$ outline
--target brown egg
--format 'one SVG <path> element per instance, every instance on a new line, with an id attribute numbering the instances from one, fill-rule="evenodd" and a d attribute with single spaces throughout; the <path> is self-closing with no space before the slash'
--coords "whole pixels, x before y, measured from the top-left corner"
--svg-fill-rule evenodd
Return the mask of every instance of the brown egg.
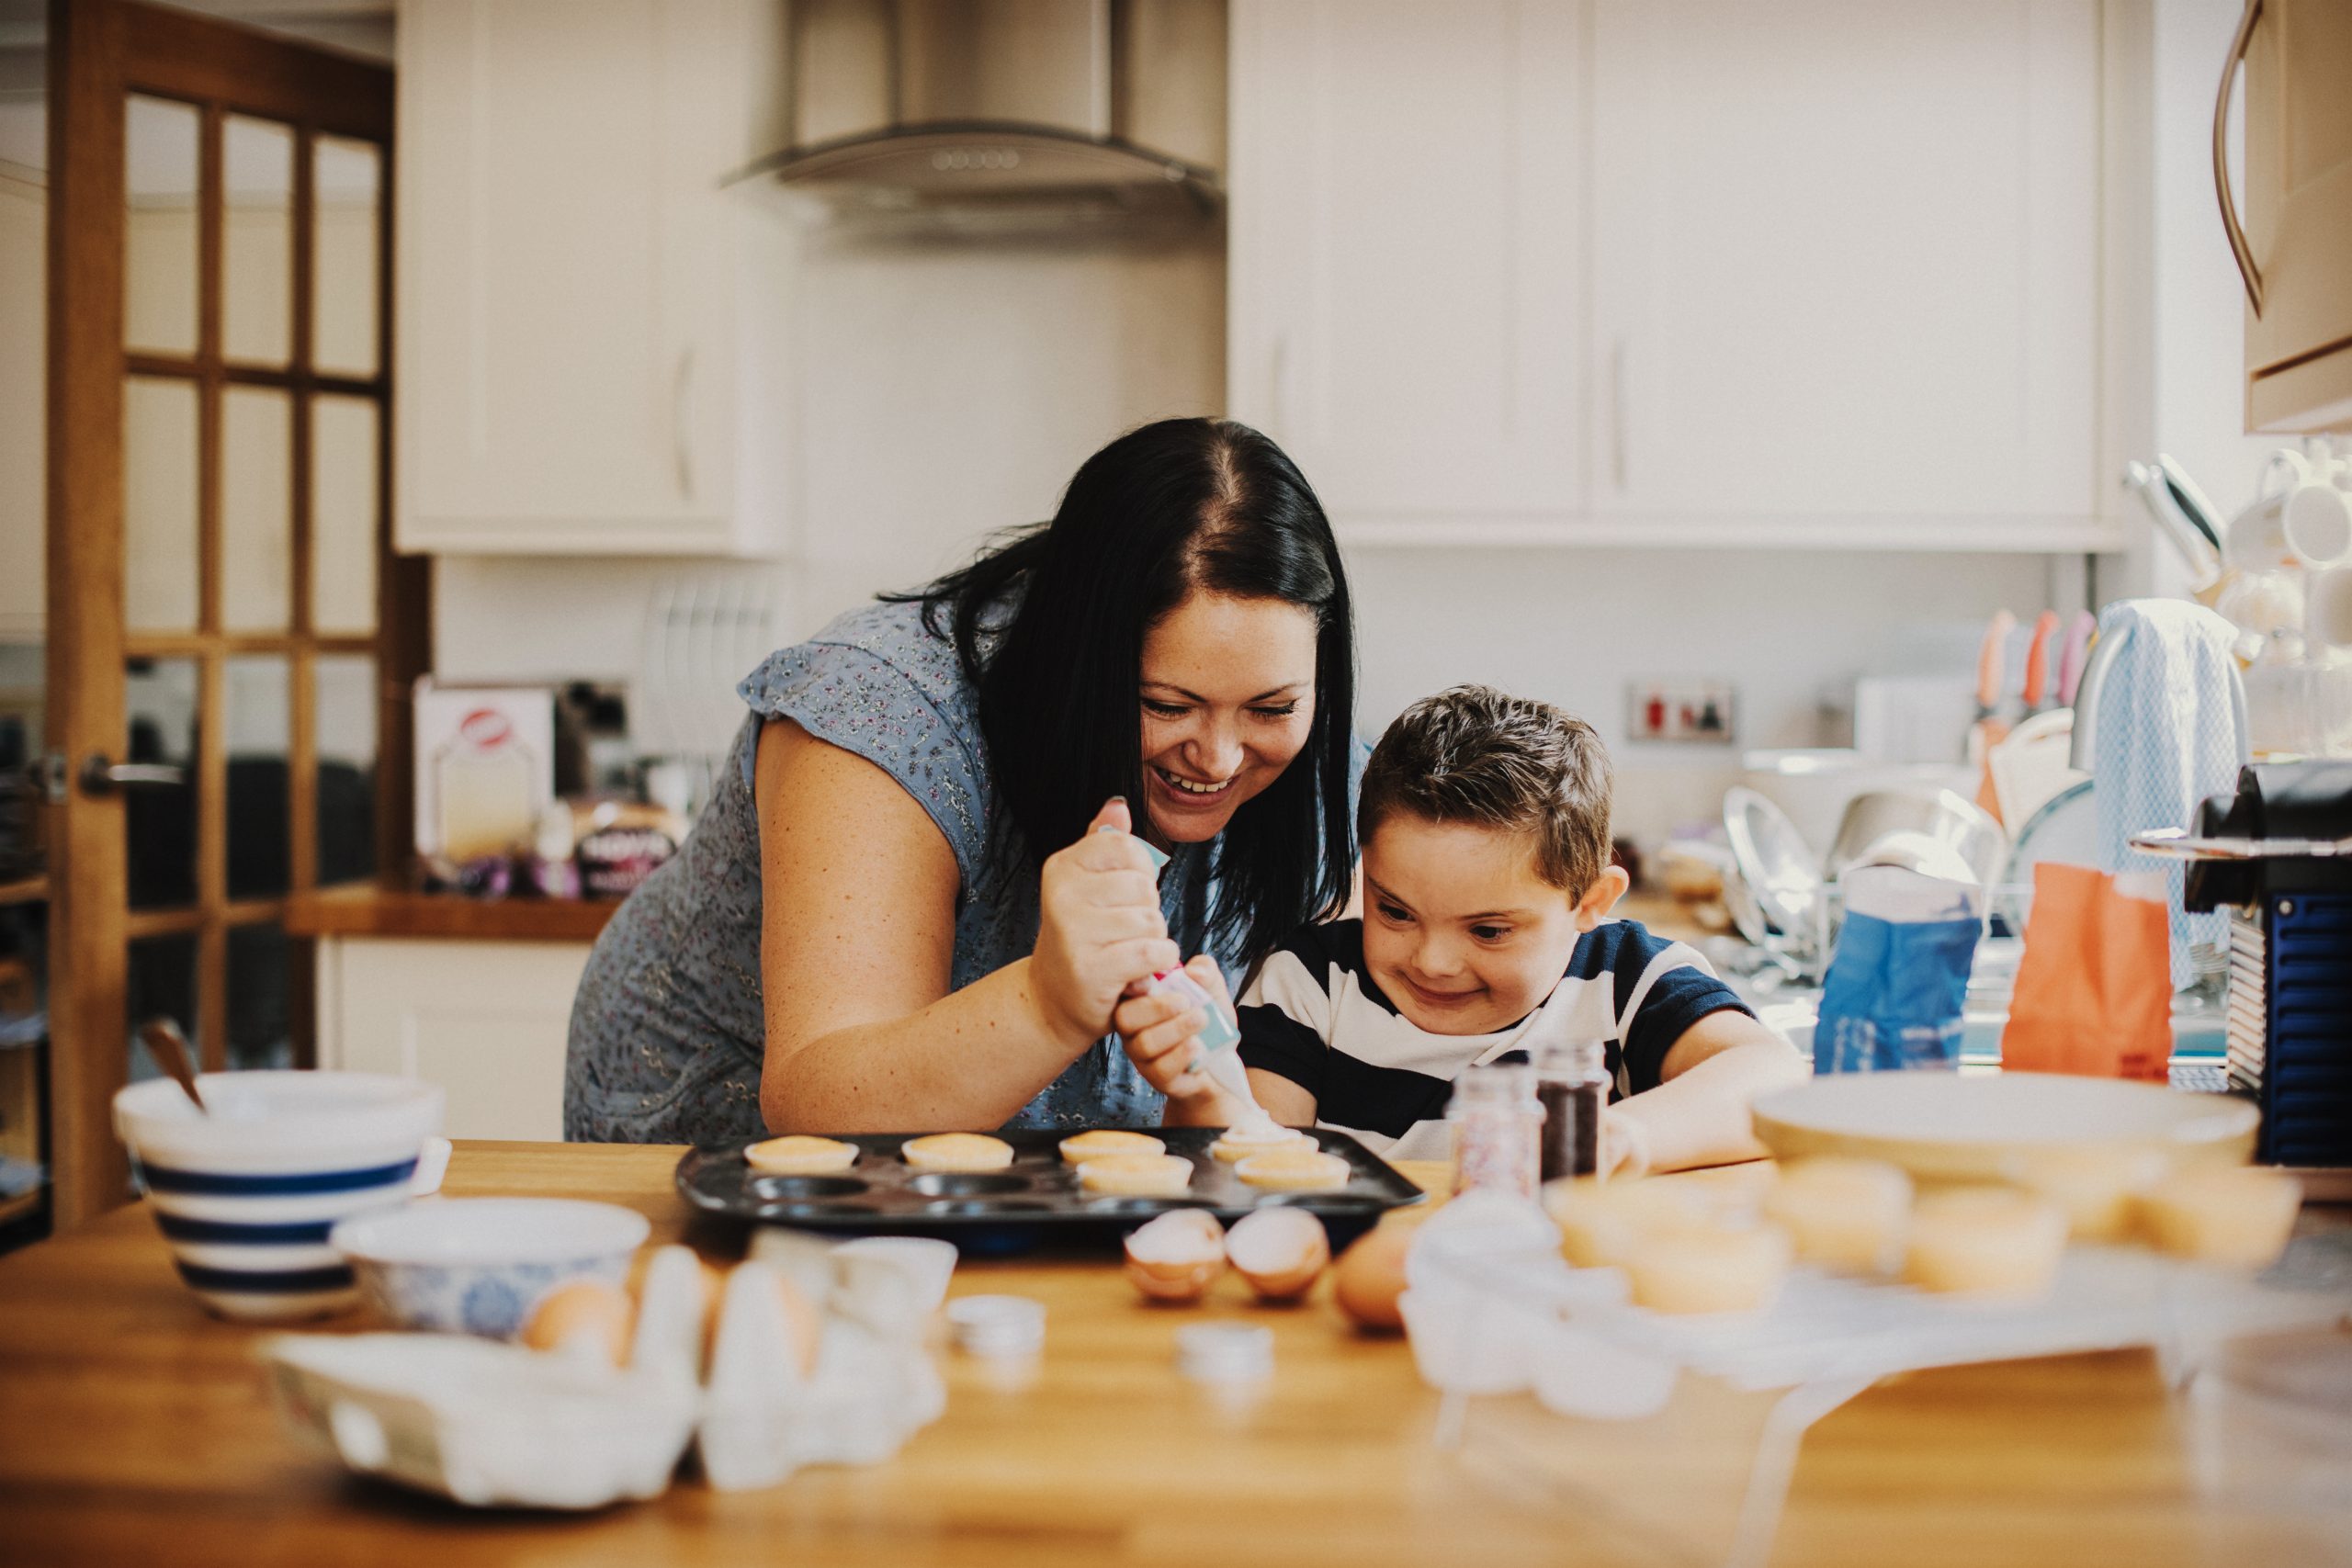
<path id="1" fill-rule="evenodd" d="M 1379 1224 L 1344 1251 L 1335 1271 L 1334 1297 L 1341 1312 L 1361 1328 L 1393 1332 L 1404 1326 L 1397 1301 L 1407 1286 L 1406 1259 L 1417 1228 L 1405 1223 Z"/>
<path id="2" fill-rule="evenodd" d="M 1237 1223 L 1226 1237 L 1226 1251 L 1230 1261 L 1263 1301 L 1288 1301 L 1304 1294 L 1330 1261 L 1328 1237 L 1320 1220 L 1306 1210 L 1290 1207 L 1258 1209 Z"/>
<path id="3" fill-rule="evenodd" d="M 1189 1302 L 1199 1300 L 1226 1269 L 1224 1228 L 1214 1215 L 1200 1210 L 1175 1210 L 1150 1221 L 1125 1238 L 1125 1269 L 1128 1279 L 1143 1295 L 1157 1301 Z"/>
<path id="4" fill-rule="evenodd" d="M 522 1342 L 531 1348 L 543 1351 L 568 1350 L 580 1346 L 582 1353 L 594 1353 L 616 1368 L 627 1363 L 636 1308 L 628 1293 L 619 1286 L 599 1280 L 577 1280 L 558 1286 L 538 1302 L 522 1331 Z"/>

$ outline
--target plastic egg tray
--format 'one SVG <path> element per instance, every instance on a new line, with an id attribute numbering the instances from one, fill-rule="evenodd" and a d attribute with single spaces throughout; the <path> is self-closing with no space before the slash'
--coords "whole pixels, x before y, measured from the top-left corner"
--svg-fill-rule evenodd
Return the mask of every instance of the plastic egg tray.
<path id="1" fill-rule="evenodd" d="M 921 1134 L 852 1134 L 842 1138 L 861 1149 L 856 1162 L 845 1172 L 797 1176 L 763 1174 L 750 1168 L 741 1152 L 751 1140 L 697 1147 L 682 1157 L 675 1179 L 682 1195 L 698 1210 L 736 1218 L 831 1233 L 934 1235 L 954 1241 L 969 1252 L 1003 1252 L 1053 1241 L 1111 1241 L 1159 1213 L 1181 1208 L 1205 1209 L 1228 1224 L 1260 1206 L 1298 1206 L 1322 1218 L 1335 1246 L 1364 1229 L 1388 1209 L 1422 1201 L 1422 1190 L 1347 1134 L 1317 1129 L 1312 1134 L 1322 1151 L 1346 1159 L 1351 1174 L 1342 1187 L 1316 1192 L 1274 1192 L 1251 1187 L 1209 1152 L 1221 1129 L 1141 1127 L 1195 1167 L 1188 1192 L 1175 1197 L 1114 1197 L 1086 1192 L 1058 1150 L 1062 1140 L 1086 1129 L 1029 1129 L 992 1134 L 1013 1146 L 1013 1161 L 1002 1170 L 967 1173 L 921 1172 L 899 1157 L 899 1145 Z"/>

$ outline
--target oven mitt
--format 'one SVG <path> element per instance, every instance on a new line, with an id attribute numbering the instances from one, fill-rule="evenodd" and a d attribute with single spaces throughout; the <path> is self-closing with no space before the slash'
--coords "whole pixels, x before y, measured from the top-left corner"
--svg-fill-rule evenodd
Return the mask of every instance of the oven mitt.
<path id="1" fill-rule="evenodd" d="M 1975 946 L 1982 930 L 1980 887 L 1894 866 L 1860 866 L 1841 878 L 1847 910 L 1836 952 L 1826 976 L 1813 1041 L 1816 1073 L 1882 1071 L 1920 1067 L 1958 1068 L 1964 1001 Z"/>
<path id="2" fill-rule="evenodd" d="M 2167 1081 L 2171 1046 L 2171 920 L 2162 874 L 2129 873 L 2110 876 L 2094 868 L 2043 861 L 2035 866 L 2034 896 L 2001 1050 L 2003 1068 Z"/>

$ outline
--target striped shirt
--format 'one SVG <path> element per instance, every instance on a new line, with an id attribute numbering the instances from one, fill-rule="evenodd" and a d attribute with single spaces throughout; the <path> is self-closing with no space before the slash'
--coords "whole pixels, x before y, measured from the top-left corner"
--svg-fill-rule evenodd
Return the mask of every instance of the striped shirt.
<path id="1" fill-rule="evenodd" d="M 1317 1124 L 1353 1134 L 1374 1152 L 1400 1158 L 1443 1157 L 1448 1148 L 1442 1119 L 1453 1078 L 1467 1066 L 1493 1061 L 1536 1040 L 1603 1040 L 1615 1099 L 1657 1086 L 1666 1055 L 1687 1030 L 1713 1011 L 1749 1011 L 1692 947 L 1654 936 L 1636 921 L 1611 919 L 1580 937 L 1555 989 L 1536 1010 L 1502 1031 L 1472 1035 L 1432 1034 L 1407 1021 L 1364 965 L 1361 919 L 1303 927 L 1268 959 L 1238 1006 L 1244 1064 L 1294 1081 L 1316 1098 Z"/>

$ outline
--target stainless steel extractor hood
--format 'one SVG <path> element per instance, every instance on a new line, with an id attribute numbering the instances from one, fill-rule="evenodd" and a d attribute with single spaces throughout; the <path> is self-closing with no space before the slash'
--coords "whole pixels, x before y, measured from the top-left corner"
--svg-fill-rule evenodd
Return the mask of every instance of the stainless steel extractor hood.
<path id="1" fill-rule="evenodd" d="M 789 17 L 790 143 L 741 173 L 738 182 L 857 231 L 936 237 L 1061 236 L 1197 228 L 1222 215 L 1225 0 L 796 0 Z"/>

